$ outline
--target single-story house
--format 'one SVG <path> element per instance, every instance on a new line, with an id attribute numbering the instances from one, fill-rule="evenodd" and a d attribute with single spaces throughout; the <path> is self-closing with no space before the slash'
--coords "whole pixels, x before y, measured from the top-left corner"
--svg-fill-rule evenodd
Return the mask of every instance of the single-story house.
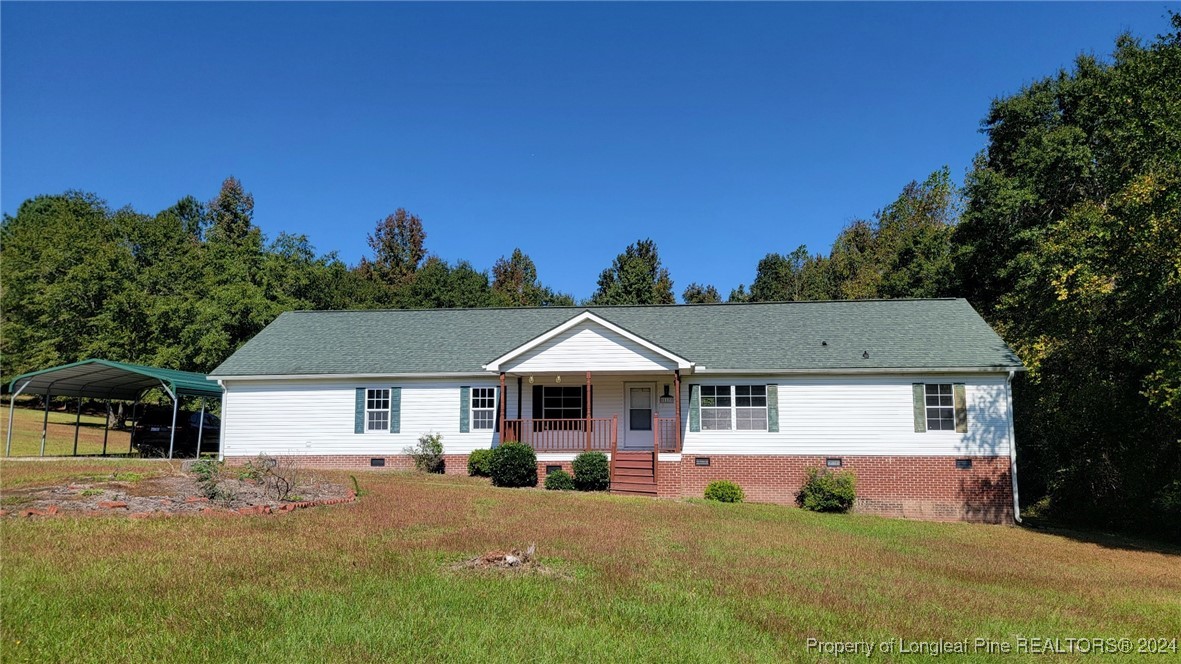
<path id="1" fill-rule="evenodd" d="M 284 313 L 209 375 L 225 388 L 221 449 L 224 457 L 246 459 L 263 452 L 323 468 L 410 467 L 403 450 L 428 431 L 443 435 L 447 473 L 465 473 L 468 453 L 514 439 L 536 449 L 540 475 L 565 467 L 582 451 L 597 450 L 611 455 L 613 491 L 666 497 L 701 496 L 710 480 L 737 481 L 751 500 L 792 504 L 809 467 L 843 468 L 857 474 L 858 511 L 915 517 L 999 522 L 1014 518 L 1016 486 L 1011 380 L 1023 364 L 964 299 L 901 300 L 646 306 L 364 311 L 304 311 Z"/>

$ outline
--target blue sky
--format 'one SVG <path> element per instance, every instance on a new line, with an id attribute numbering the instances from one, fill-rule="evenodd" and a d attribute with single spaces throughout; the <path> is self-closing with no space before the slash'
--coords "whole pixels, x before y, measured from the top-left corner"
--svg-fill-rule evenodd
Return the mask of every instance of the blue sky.
<path id="1" fill-rule="evenodd" d="M 1167 4 L 361 4 L 4 4 L 0 6 L 0 207 L 11 215 L 28 196 L 74 189 L 96 192 L 114 206 L 155 213 L 188 193 L 208 201 L 226 175 L 235 174 L 256 197 L 256 222 L 271 237 L 282 231 L 307 234 L 320 252 L 335 251 L 350 265 L 367 253 L 366 238 L 377 220 L 402 206 L 423 217 L 429 250 L 452 262 L 462 257 L 483 270 L 518 245 L 536 261 L 543 282 L 581 298 L 592 294 L 598 274 L 630 241 L 654 238 L 679 293 L 691 281 L 713 283 L 723 293 L 752 279 L 760 257 L 804 245 L 824 253 L 841 227 L 889 203 L 905 184 L 947 164 L 958 181 L 983 143 L 978 126 L 991 100 L 1071 64 L 1078 52 L 1108 54 L 1121 30 L 1148 38 L 1165 29 Z"/>

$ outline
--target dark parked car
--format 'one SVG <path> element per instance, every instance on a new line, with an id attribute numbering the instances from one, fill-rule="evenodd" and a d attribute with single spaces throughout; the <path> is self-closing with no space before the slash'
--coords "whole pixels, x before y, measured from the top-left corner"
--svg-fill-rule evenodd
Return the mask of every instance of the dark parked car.
<path id="1" fill-rule="evenodd" d="M 197 446 L 199 434 L 201 441 L 200 452 L 217 452 L 219 443 L 220 419 L 209 413 L 205 413 L 204 428 L 201 427 L 201 412 L 181 410 L 177 413 L 173 456 L 197 456 Z M 166 406 L 153 406 L 148 408 L 139 417 L 132 431 L 131 443 L 146 457 L 168 456 L 173 410 Z"/>

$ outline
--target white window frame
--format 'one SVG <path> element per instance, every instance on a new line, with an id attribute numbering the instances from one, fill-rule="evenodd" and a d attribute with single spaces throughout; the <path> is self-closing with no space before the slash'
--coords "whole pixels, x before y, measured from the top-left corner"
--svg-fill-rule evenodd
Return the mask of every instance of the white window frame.
<path id="1" fill-rule="evenodd" d="M 723 385 L 702 385 L 699 398 L 698 411 L 701 432 L 708 432 L 759 431 L 768 432 L 769 411 L 765 384 L 736 383 Z M 722 411 L 727 410 L 727 406 L 705 406 L 707 396 L 704 391 L 707 387 L 714 390 L 723 389 L 728 389 L 730 403 L 728 407 L 729 413 L 729 428 L 706 428 L 705 415 L 706 410 Z M 759 428 L 739 428 L 738 414 L 740 409 L 745 411 L 750 410 L 763 410 L 763 426 Z M 761 395 L 750 394 L 745 396 L 763 399 L 763 406 L 738 406 L 738 387 L 753 388 L 758 388 L 763 391 Z"/>
<path id="2" fill-rule="evenodd" d="M 366 388 L 365 399 L 365 433 L 389 432 L 391 423 L 391 403 L 392 393 L 390 388 Z M 384 426 L 380 427 L 373 426 L 374 422 L 372 415 L 378 415 L 384 413 Z M 380 407 L 384 402 L 384 408 Z"/>
<path id="3" fill-rule="evenodd" d="M 498 387 L 471 387 L 469 398 L 469 419 L 471 431 L 493 431 L 496 427 L 496 408 Z M 477 413 L 485 413 L 489 415 L 486 425 L 477 420 Z M 491 400 L 491 406 L 477 406 L 477 400 L 485 402 Z"/>
<path id="4" fill-rule="evenodd" d="M 925 429 L 926 433 L 944 434 L 949 433 L 956 434 L 956 423 L 954 393 L 954 385 L 950 383 L 924 383 L 924 415 Z M 950 418 L 941 417 L 941 411 L 950 411 Z M 930 402 L 932 397 L 936 398 L 939 403 L 932 405 Z M 932 421 L 940 423 L 939 427 L 933 428 Z M 931 388 L 936 388 L 936 394 L 930 394 Z M 943 426 L 944 422 L 950 423 L 950 427 Z"/>

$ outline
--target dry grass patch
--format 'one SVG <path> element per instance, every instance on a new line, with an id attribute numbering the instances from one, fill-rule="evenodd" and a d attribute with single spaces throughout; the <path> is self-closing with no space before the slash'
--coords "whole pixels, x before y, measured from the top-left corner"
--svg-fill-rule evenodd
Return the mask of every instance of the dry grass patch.
<path id="1" fill-rule="evenodd" d="M 728 505 L 492 488 L 483 480 L 375 471 L 357 476 L 367 495 L 348 509 L 297 512 L 281 519 L 81 520 L 67 518 L 0 523 L 4 558 L 1 636 L 6 660 L 109 661 L 150 660 L 235 661 L 296 657 L 305 661 L 512 660 L 573 661 L 770 661 L 815 659 L 804 650 L 804 639 L 913 639 L 1036 636 L 1156 636 L 1181 634 L 1181 559 L 1174 550 L 1135 550 L 1010 527 L 912 522 L 855 515 L 814 514 L 790 508 L 750 504 Z M 532 542 L 566 580 L 535 574 L 457 573 L 447 568 L 458 561 Z M 88 463 L 0 463 L 0 485 L 18 466 L 20 475 L 78 474 Z M 139 464 L 122 462 L 122 470 L 134 472 Z"/>

